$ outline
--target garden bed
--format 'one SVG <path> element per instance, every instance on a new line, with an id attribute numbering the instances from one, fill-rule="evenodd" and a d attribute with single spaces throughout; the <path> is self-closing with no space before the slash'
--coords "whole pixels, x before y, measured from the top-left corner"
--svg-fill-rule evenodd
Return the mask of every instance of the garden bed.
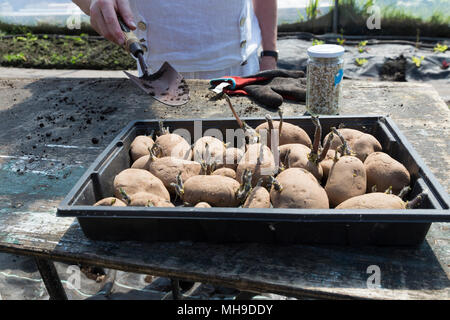
<path id="1" fill-rule="evenodd" d="M 0 65 L 7 67 L 38 68 L 47 69 L 51 68 L 60 69 L 92 69 L 123 70 L 136 68 L 136 62 L 124 49 L 100 37 L 90 37 L 86 35 L 77 36 L 61 35 L 36 35 L 29 33 L 24 35 L 4 36 L 0 43 Z"/>

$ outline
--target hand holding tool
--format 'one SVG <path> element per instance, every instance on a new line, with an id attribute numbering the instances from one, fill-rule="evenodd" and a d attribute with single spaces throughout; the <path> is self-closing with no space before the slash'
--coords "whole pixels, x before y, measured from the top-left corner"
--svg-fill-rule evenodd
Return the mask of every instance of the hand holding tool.
<path id="1" fill-rule="evenodd" d="M 137 85 L 155 99 L 165 104 L 173 106 L 183 105 L 189 101 L 189 89 L 182 75 L 177 72 L 168 62 L 164 62 L 161 68 L 154 74 L 149 74 L 148 67 L 144 58 L 144 49 L 135 35 L 124 22 L 120 16 L 118 16 L 119 24 L 125 36 L 125 49 L 129 52 L 137 59 L 143 73 L 142 77 L 137 77 L 125 71 L 125 74 Z"/>

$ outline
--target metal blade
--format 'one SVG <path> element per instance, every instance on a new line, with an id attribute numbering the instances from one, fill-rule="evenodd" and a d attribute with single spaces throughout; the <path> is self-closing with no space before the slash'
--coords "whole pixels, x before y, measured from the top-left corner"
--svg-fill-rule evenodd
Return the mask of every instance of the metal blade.
<path id="1" fill-rule="evenodd" d="M 169 63 L 165 62 L 162 66 L 156 73 L 149 75 L 144 75 L 141 77 L 137 77 L 125 71 L 124 72 L 134 83 L 159 102 L 172 106 L 179 106 L 188 102 L 190 98 L 189 95 L 189 89 L 186 82 L 181 74 L 178 73 Z"/>

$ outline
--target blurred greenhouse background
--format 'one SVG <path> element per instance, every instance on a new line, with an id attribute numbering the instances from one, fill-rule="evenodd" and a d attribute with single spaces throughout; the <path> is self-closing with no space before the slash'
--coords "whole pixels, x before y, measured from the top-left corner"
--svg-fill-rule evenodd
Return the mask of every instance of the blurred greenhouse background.
<path id="1" fill-rule="evenodd" d="M 82 21 L 88 22 L 89 18 L 81 12 L 78 7 L 68 0 L 52 0 L 48 1 L 38 0 L 34 1 L 30 0 L 0 0 L 0 21 L 8 23 L 31 25 L 43 24 L 64 25 L 69 17 L 75 15 L 80 15 Z M 382 10 L 383 15 L 402 17 L 406 16 L 428 20 L 433 17 L 449 22 L 450 10 L 450 0 L 375 0 L 339 0 L 340 4 L 345 5 L 351 5 L 363 9 L 368 7 L 374 4 L 379 6 Z M 279 14 L 279 24 L 288 24 L 316 19 L 329 13 L 334 6 L 335 0 L 278 0 Z"/>

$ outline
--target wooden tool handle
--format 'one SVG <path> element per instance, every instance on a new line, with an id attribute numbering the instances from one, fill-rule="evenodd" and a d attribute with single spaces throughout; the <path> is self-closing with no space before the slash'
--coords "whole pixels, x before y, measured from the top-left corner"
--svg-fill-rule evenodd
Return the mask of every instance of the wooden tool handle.
<path id="1" fill-rule="evenodd" d="M 119 24 L 125 36 L 125 41 L 124 45 L 125 49 L 129 52 L 135 57 L 137 58 L 139 53 L 143 54 L 144 51 L 138 39 L 133 32 L 124 22 L 122 18 L 119 15 L 117 16 Z"/>

